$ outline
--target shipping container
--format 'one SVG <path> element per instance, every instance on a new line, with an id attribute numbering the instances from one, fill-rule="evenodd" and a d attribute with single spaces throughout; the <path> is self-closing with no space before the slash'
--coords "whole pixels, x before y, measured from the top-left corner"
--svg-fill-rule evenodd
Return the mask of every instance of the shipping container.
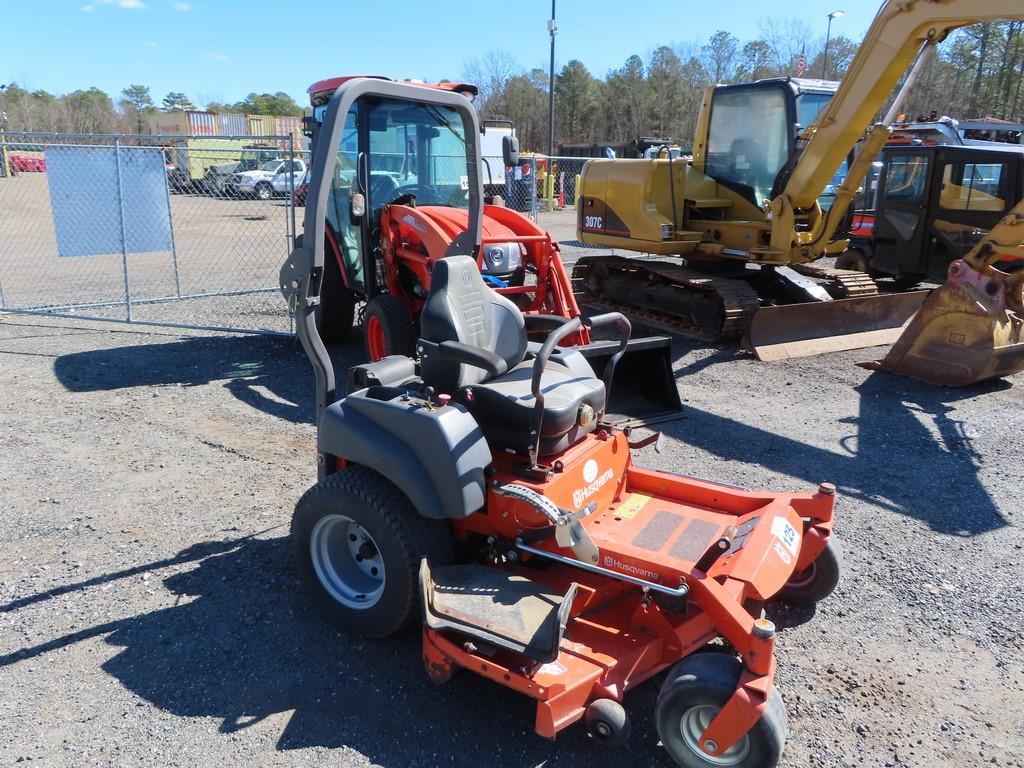
<path id="1" fill-rule="evenodd" d="M 247 121 L 245 115 L 241 114 L 223 113 L 218 113 L 217 117 L 220 136 L 233 136 L 238 137 L 248 135 L 247 130 Z"/>
<path id="2" fill-rule="evenodd" d="M 276 135 L 276 117 L 267 115 L 246 115 L 248 131 L 246 135 L 253 136 L 271 136 Z"/>
<path id="3" fill-rule="evenodd" d="M 276 117 L 276 134 L 283 136 L 291 136 L 293 148 L 297 150 L 302 148 L 302 117 L 282 116 Z"/>
<path id="4" fill-rule="evenodd" d="M 219 134 L 216 115 L 210 112 L 192 111 L 175 111 L 177 112 L 159 113 L 149 118 L 150 131 L 154 134 L 180 136 L 214 136 Z"/>

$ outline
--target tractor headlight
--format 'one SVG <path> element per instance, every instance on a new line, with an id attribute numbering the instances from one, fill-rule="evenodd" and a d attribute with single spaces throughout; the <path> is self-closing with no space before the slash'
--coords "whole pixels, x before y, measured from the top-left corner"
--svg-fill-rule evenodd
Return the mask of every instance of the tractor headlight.
<path id="1" fill-rule="evenodd" d="M 503 243 L 487 245 L 484 249 L 483 270 L 484 274 L 502 275 L 511 273 L 521 268 L 523 259 L 522 247 L 518 242 Z"/>

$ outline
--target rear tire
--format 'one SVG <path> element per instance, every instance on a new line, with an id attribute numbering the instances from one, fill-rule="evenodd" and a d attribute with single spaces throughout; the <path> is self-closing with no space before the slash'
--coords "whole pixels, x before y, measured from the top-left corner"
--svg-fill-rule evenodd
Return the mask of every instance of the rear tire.
<path id="1" fill-rule="evenodd" d="M 320 337 L 325 344 L 335 344 L 344 343 L 351 337 L 355 315 L 356 295 L 343 285 L 340 270 L 334 252 L 325 245 L 324 269 L 320 292 L 320 302 L 314 309 L 315 320 Z M 295 247 L 300 248 L 303 243 L 303 234 L 295 237 Z"/>
<path id="2" fill-rule="evenodd" d="M 836 588 L 840 580 L 842 568 L 842 551 L 839 541 L 834 535 L 830 535 L 825 548 L 809 567 L 798 573 L 794 573 L 780 591 L 775 595 L 776 599 L 792 605 L 807 606 L 814 605 L 829 596 Z"/>
<path id="3" fill-rule="evenodd" d="M 674 667 L 658 694 L 655 715 L 657 731 L 666 750 L 674 761 L 684 768 L 713 768 L 717 766 L 738 766 L 742 768 L 773 768 L 779 763 L 787 732 L 787 720 L 784 705 L 774 685 L 762 716 L 747 733 L 723 754 L 716 757 L 706 753 L 700 746 L 699 736 L 730 698 L 737 686 L 744 666 L 740 660 L 728 655 L 716 653 L 700 653 L 688 657 Z"/>
<path id="4" fill-rule="evenodd" d="M 384 477 L 367 467 L 357 466 L 332 474 L 306 492 L 296 506 L 291 525 L 293 554 L 299 575 L 319 610 L 344 631 L 372 638 L 382 638 L 396 633 L 413 623 L 420 614 L 418 576 L 422 557 L 440 565 L 452 560 L 452 538 L 446 522 L 422 517 L 405 495 Z"/>
<path id="5" fill-rule="evenodd" d="M 370 361 L 379 360 L 388 355 L 398 355 L 413 356 L 415 337 L 412 318 L 406 306 L 396 298 L 388 294 L 380 294 L 367 303 L 363 324 L 364 336 L 367 355 Z"/>

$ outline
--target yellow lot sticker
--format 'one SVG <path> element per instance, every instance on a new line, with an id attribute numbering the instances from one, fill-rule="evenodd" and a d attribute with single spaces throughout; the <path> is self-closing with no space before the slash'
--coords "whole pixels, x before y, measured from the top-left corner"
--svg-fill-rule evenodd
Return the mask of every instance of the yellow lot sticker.
<path id="1" fill-rule="evenodd" d="M 630 497 L 615 510 L 615 515 L 624 519 L 633 519 L 652 497 L 643 493 L 633 492 Z"/>

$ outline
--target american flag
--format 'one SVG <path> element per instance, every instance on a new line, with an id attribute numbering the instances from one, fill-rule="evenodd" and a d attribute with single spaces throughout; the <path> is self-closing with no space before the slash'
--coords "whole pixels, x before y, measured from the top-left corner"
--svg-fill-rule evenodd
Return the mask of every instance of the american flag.
<path id="1" fill-rule="evenodd" d="M 795 68 L 796 70 L 795 77 L 801 77 L 804 75 L 806 63 L 806 59 L 805 55 L 802 51 L 796 58 L 796 64 Z"/>

